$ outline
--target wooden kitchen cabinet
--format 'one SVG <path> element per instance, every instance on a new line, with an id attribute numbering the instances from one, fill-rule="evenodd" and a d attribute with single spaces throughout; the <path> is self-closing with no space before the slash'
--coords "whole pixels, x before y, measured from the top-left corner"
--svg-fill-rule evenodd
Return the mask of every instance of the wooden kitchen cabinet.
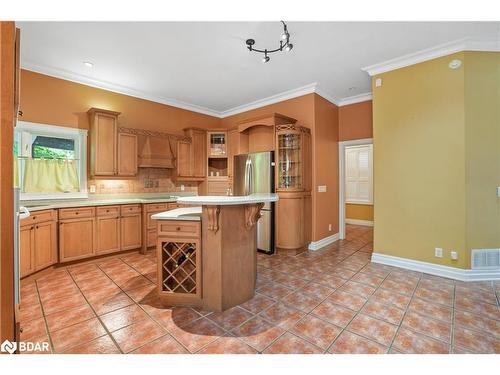
<path id="1" fill-rule="evenodd" d="M 121 207 L 120 232 L 120 246 L 121 250 L 127 250 L 141 248 L 142 243 L 141 209 L 140 205 L 127 205 Z"/>
<path id="2" fill-rule="evenodd" d="M 117 174 L 121 176 L 135 176 L 138 171 L 137 154 L 138 156 L 137 147 L 137 136 L 133 134 L 123 133 L 118 133 L 117 138 L 117 150 L 118 154 L 117 159 Z"/>
<path id="3" fill-rule="evenodd" d="M 90 124 L 90 172 L 91 176 L 113 176 L 117 174 L 117 141 L 118 127 L 117 118 L 120 113 L 96 108 L 91 108 L 88 112 Z"/>
<path id="4" fill-rule="evenodd" d="M 57 248 L 57 223 L 54 221 L 40 223 L 35 225 L 34 236 L 34 256 L 35 270 L 37 271 L 57 263 L 58 259 Z"/>
<path id="5" fill-rule="evenodd" d="M 34 272 L 35 272 L 34 253 L 34 225 L 26 225 L 20 227 L 19 247 L 20 255 L 20 276 L 24 277 Z"/>
<path id="6" fill-rule="evenodd" d="M 233 129 L 228 131 L 227 140 L 227 160 L 228 158 L 227 167 L 228 165 L 227 174 L 229 179 L 233 178 L 234 172 L 234 156 L 238 154 L 239 134 L 238 129 Z"/>
<path id="7" fill-rule="evenodd" d="M 106 254 L 120 251 L 120 206 L 105 206 L 97 208 L 96 229 L 96 239 L 97 245 L 95 251 L 96 255 Z"/>
<path id="8" fill-rule="evenodd" d="M 151 216 L 157 213 L 166 211 L 172 209 L 177 208 L 175 202 L 170 203 L 159 203 L 143 204 L 142 223 L 143 228 L 142 232 L 143 238 L 141 251 L 143 253 L 149 248 L 156 246 L 157 234 L 156 221 L 151 218 Z"/>
<path id="9" fill-rule="evenodd" d="M 86 258 L 91 257 L 95 255 L 96 241 L 96 231 L 95 216 L 78 219 L 71 219 L 61 220 L 59 224 L 59 247 L 60 261 L 63 262 Z"/>
<path id="10" fill-rule="evenodd" d="M 20 275 L 23 277 L 50 266 L 58 262 L 57 245 L 57 212 L 54 210 L 45 210 L 32 213 L 28 218 L 21 220 L 20 227 Z"/>
<path id="11" fill-rule="evenodd" d="M 279 200 L 276 205 L 277 209 L 276 216 L 276 228 L 277 236 L 276 247 L 279 253 L 281 251 L 297 254 L 306 250 L 308 242 L 308 237 L 310 237 L 310 228 L 305 227 L 311 222 L 305 220 L 306 214 L 310 214 L 310 200 L 305 197 L 310 194 L 301 191 L 299 192 L 278 192 Z"/>
<path id="12" fill-rule="evenodd" d="M 207 158 L 206 131 L 201 129 L 193 128 L 184 129 L 185 135 L 191 139 L 190 141 L 183 139 L 177 140 L 177 169 L 175 177 L 177 180 L 194 181 L 203 181 L 206 177 L 206 163 Z"/>

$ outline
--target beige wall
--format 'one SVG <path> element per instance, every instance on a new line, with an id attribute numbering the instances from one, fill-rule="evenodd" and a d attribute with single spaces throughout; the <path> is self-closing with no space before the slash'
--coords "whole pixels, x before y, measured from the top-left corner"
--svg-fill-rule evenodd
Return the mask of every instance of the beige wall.
<path id="1" fill-rule="evenodd" d="M 499 54 L 468 52 L 454 54 L 382 74 L 372 79 L 382 78 L 382 87 L 373 87 L 375 231 L 374 252 L 462 268 L 470 268 L 470 249 L 475 248 L 500 248 L 500 201 L 495 195 L 495 189 L 500 183 L 500 148 L 498 106 Z M 463 61 L 462 67 L 452 71 L 447 64 L 456 58 Z M 434 258 L 434 247 L 444 248 L 444 258 Z M 450 259 L 450 250 L 458 251 L 459 258 L 456 262 Z"/>
<path id="2" fill-rule="evenodd" d="M 465 131 L 466 175 L 466 233 L 467 249 L 500 248 L 500 200 L 495 193 L 495 188 L 500 185 L 500 119 L 499 115 L 500 101 L 500 53 L 465 52 L 465 117 L 466 127 Z"/>

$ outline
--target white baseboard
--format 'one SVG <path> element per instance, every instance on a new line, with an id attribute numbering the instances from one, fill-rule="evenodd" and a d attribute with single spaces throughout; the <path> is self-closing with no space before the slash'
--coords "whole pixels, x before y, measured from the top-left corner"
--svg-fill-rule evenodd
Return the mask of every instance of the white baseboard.
<path id="1" fill-rule="evenodd" d="M 351 219 L 346 218 L 345 223 L 348 224 L 358 225 L 367 226 L 373 227 L 375 222 L 367 220 Z"/>
<path id="2" fill-rule="evenodd" d="M 339 234 L 337 233 L 330 236 L 324 238 L 320 240 L 311 242 L 308 247 L 309 250 L 318 250 L 332 243 L 336 242 L 339 238 Z"/>
<path id="3" fill-rule="evenodd" d="M 371 260 L 373 262 L 402 268 L 425 273 L 452 279 L 463 281 L 479 281 L 500 280 L 500 269 L 464 269 L 434 264 L 405 258 L 397 257 L 373 252 Z"/>

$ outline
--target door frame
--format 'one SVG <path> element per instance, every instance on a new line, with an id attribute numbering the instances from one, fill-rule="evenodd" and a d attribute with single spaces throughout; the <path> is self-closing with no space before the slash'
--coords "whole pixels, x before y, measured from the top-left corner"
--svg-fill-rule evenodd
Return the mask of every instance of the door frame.
<path id="1" fill-rule="evenodd" d="M 365 139 L 360 139 L 341 141 L 339 143 L 339 239 L 345 239 L 345 224 L 346 219 L 345 214 L 345 151 L 346 147 L 351 146 L 369 145 L 373 145 L 373 138 L 363 138 Z M 372 164 L 372 173 L 373 171 L 373 162 Z"/>

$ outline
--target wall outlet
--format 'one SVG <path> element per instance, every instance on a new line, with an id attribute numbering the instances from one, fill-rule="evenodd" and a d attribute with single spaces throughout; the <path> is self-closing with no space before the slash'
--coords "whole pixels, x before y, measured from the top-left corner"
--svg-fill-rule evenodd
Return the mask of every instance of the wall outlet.
<path id="1" fill-rule="evenodd" d="M 441 248 L 435 248 L 435 257 L 437 257 L 442 258 L 443 256 L 443 249 Z"/>
<path id="2" fill-rule="evenodd" d="M 90 185 L 89 190 L 90 193 L 96 193 L 96 186 L 94 185 Z"/>
<path id="3" fill-rule="evenodd" d="M 452 250 L 451 253 L 451 259 L 454 260 L 458 260 L 458 253 L 456 251 Z"/>
<path id="4" fill-rule="evenodd" d="M 331 233 L 332 229 L 332 224 L 329 224 L 328 227 L 328 229 Z"/>
<path id="5" fill-rule="evenodd" d="M 375 87 L 381 87 L 382 85 L 382 80 L 381 78 L 377 78 L 375 81 Z"/>
<path id="6" fill-rule="evenodd" d="M 318 192 L 326 192 L 327 190 L 327 186 L 325 185 L 319 185 L 318 188 Z"/>
<path id="7" fill-rule="evenodd" d="M 180 185 L 180 190 L 183 191 L 185 191 L 185 185 L 183 184 Z"/>

